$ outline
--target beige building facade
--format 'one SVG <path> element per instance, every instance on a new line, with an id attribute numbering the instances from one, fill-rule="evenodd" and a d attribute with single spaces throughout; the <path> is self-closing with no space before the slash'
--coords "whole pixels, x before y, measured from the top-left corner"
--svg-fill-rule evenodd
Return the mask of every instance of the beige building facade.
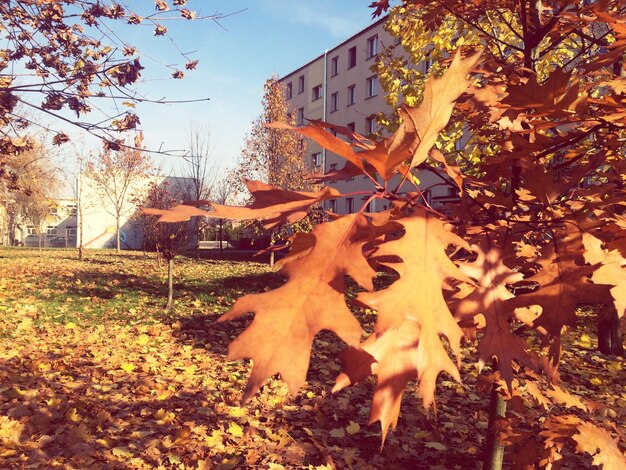
<path id="1" fill-rule="evenodd" d="M 385 93 L 372 69 L 380 52 L 394 43 L 394 39 L 384 30 L 385 16 L 338 45 L 280 79 L 285 87 L 288 103 L 297 116 L 298 125 L 304 125 L 309 120 L 321 120 L 337 125 L 345 126 L 362 135 L 367 136 L 381 129 L 376 120 L 377 113 L 392 111 L 385 101 Z M 357 212 L 366 204 L 373 187 L 371 180 L 365 175 L 358 175 L 351 178 L 328 183 L 348 196 L 325 202 L 325 209 L 342 214 Z M 427 201 L 436 209 L 457 198 L 438 177 L 430 172 L 422 172 L 418 176 Z M 316 172 L 325 173 L 343 168 L 345 163 L 344 159 L 320 147 L 317 143 L 309 141 L 308 151 L 311 165 Z M 368 213 L 387 209 L 389 202 L 381 200 L 372 200 L 365 209 Z M 403 191 L 415 191 L 414 187 L 404 184 Z M 389 182 L 392 188 L 399 184 L 400 180 Z"/>

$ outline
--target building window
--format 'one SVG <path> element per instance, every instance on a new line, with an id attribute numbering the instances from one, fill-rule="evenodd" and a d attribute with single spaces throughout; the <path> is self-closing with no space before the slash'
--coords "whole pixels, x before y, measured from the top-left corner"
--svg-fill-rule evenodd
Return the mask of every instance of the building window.
<path id="1" fill-rule="evenodd" d="M 373 117 L 367 117 L 365 120 L 365 131 L 366 135 L 370 135 L 375 133 L 376 131 L 376 119 Z"/>
<path id="2" fill-rule="evenodd" d="M 313 86 L 312 93 L 312 100 L 315 101 L 321 98 L 322 98 L 322 86 L 321 84 L 314 87 Z"/>
<path id="3" fill-rule="evenodd" d="M 47 226 L 46 229 L 46 235 L 50 237 L 54 236 L 58 233 L 57 232 L 56 226 Z"/>
<path id="4" fill-rule="evenodd" d="M 77 206 L 75 205 L 68 205 L 67 208 L 70 218 L 77 215 Z"/>
<path id="5" fill-rule="evenodd" d="M 378 36 L 374 36 L 367 39 L 367 57 L 368 59 L 373 57 L 377 55 L 378 53 Z"/>
<path id="6" fill-rule="evenodd" d="M 336 93 L 331 94 L 330 107 L 330 111 L 333 112 L 338 110 L 338 92 L 334 92 Z"/>
<path id="7" fill-rule="evenodd" d="M 337 213 L 337 200 L 333 199 L 334 200 L 330 200 L 328 204 L 328 209 L 330 212 Z"/>
<path id="8" fill-rule="evenodd" d="M 312 165 L 315 167 L 320 167 L 322 164 L 322 154 L 321 152 L 317 152 L 312 154 Z"/>
<path id="9" fill-rule="evenodd" d="M 346 210 L 348 214 L 350 214 L 354 212 L 354 199 L 351 197 L 347 198 L 346 199 Z"/>
<path id="10" fill-rule="evenodd" d="M 337 169 L 337 164 L 335 163 L 331 164 L 330 163 L 329 171 L 336 171 Z"/>
<path id="11" fill-rule="evenodd" d="M 458 197 L 458 191 L 456 188 L 452 187 L 448 187 L 447 190 L 447 196 L 450 197 Z"/>
<path id="12" fill-rule="evenodd" d="M 370 213 L 368 212 L 372 212 L 372 201 L 370 200 L 365 207 L 364 211 Z M 365 203 L 369 198 L 368 196 L 364 196 L 361 200 Z"/>
<path id="13" fill-rule="evenodd" d="M 35 226 L 33 225 L 28 225 L 27 228 L 27 235 L 35 235 L 36 233 Z"/>
<path id="14" fill-rule="evenodd" d="M 339 74 L 338 61 L 339 57 L 337 56 L 336 56 L 331 59 L 331 76 L 335 76 Z"/>
<path id="15" fill-rule="evenodd" d="M 293 95 L 292 94 L 293 90 L 292 89 L 292 82 L 289 82 L 286 87 L 286 99 L 291 99 Z"/>
<path id="16" fill-rule="evenodd" d="M 297 124 L 299 125 L 303 125 L 304 123 L 304 108 L 302 107 L 298 109 L 297 120 Z"/>
<path id="17" fill-rule="evenodd" d="M 353 122 L 351 122 L 346 125 L 346 126 L 350 131 L 355 132 L 355 123 Z"/>
<path id="18" fill-rule="evenodd" d="M 354 47 L 350 48 L 348 52 L 348 69 L 355 67 L 356 65 L 357 49 L 355 45 Z"/>
<path id="19" fill-rule="evenodd" d="M 305 79 L 304 75 L 301 75 L 298 79 L 298 93 L 300 94 L 304 92 L 305 86 Z"/>
<path id="20" fill-rule="evenodd" d="M 356 85 L 352 85 L 348 87 L 347 92 L 347 104 L 348 106 L 353 105 L 356 101 Z"/>
<path id="21" fill-rule="evenodd" d="M 71 237 L 75 237 L 77 233 L 77 227 L 75 226 L 67 226 L 66 229 L 66 234 L 68 238 Z"/>
<path id="22" fill-rule="evenodd" d="M 377 95 L 378 81 L 378 80 L 377 76 L 372 76 L 367 79 L 367 98 L 372 97 Z"/>
<path id="23" fill-rule="evenodd" d="M 56 207 L 54 207 L 50 209 L 50 215 L 54 216 L 58 216 L 58 208 Z"/>

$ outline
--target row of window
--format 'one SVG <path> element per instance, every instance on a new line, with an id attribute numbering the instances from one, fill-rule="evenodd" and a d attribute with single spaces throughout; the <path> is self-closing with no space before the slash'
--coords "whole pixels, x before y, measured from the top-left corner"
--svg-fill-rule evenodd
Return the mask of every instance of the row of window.
<path id="1" fill-rule="evenodd" d="M 378 36 L 376 35 L 367 39 L 366 59 L 372 58 L 378 54 Z M 357 62 L 357 46 L 353 46 L 348 50 L 347 59 L 347 69 L 350 69 L 356 66 Z M 331 78 L 339 74 L 340 67 L 339 66 L 340 62 L 339 61 L 340 57 L 338 55 L 331 58 L 330 69 Z"/>
<path id="2" fill-rule="evenodd" d="M 377 96 L 378 86 L 378 76 L 373 76 L 366 79 L 366 99 Z M 353 84 L 347 87 L 347 95 L 346 106 L 351 106 L 355 104 L 357 99 L 356 86 L 357 85 Z M 335 92 L 331 94 L 329 107 L 331 113 L 337 111 L 339 108 L 339 92 Z M 322 84 L 313 88 L 313 101 L 322 98 Z M 304 106 L 298 109 L 297 121 L 298 125 L 304 124 Z M 371 133 L 369 125 L 366 129 Z"/>
<path id="3" fill-rule="evenodd" d="M 373 76 L 366 79 L 366 98 L 370 98 L 376 96 L 378 91 L 378 76 Z M 357 85 L 353 84 L 347 87 L 346 100 L 346 105 L 350 106 L 356 103 L 357 95 L 356 90 L 356 86 Z M 330 101 L 330 113 L 338 110 L 340 101 L 339 96 L 339 92 L 335 92 L 331 94 Z"/>
<path id="4" fill-rule="evenodd" d="M 51 237 L 57 235 L 57 226 L 47 226 L 45 230 L 46 235 Z M 74 236 L 77 234 L 77 230 L 76 226 L 65 226 L 65 232 L 67 236 Z M 36 227 L 32 225 L 27 225 L 27 235 L 37 235 Z"/>
<path id="5" fill-rule="evenodd" d="M 344 201 L 344 205 L 345 213 L 351 214 L 355 212 L 355 203 L 354 198 L 350 197 L 346 197 Z M 338 205 L 338 201 L 335 199 L 328 201 L 328 210 L 331 212 L 337 213 Z M 371 212 L 372 205 L 370 201 L 367 205 L 364 210 L 366 212 Z M 363 203 L 369 198 L 366 196 L 362 198 Z"/>
<path id="6" fill-rule="evenodd" d="M 370 98 L 376 96 L 378 91 L 378 77 L 374 75 L 366 79 L 366 98 Z M 347 105 L 350 106 L 356 102 L 356 84 L 353 84 L 347 87 Z M 312 101 L 315 101 L 323 97 L 323 84 L 318 84 L 312 88 Z M 331 93 L 330 107 L 331 105 L 331 111 L 336 111 L 339 104 L 339 92 Z M 292 98 L 291 86 L 290 82 L 287 86 L 286 96 L 287 100 Z"/>
<path id="7" fill-rule="evenodd" d="M 374 75 L 366 79 L 366 98 L 370 98 L 377 95 L 378 89 L 378 77 Z M 356 102 L 356 84 L 353 84 L 347 87 L 347 105 L 350 106 Z M 315 101 L 323 97 L 323 84 L 318 84 L 312 88 L 312 101 Z M 331 94 L 331 111 L 337 110 L 339 101 L 338 97 L 339 93 L 337 92 Z M 292 95 L 290 86 L 290 82 L 287 87 L 286 96 L 287 99 L 291 99 Z"/>
<path id="8" fill-rule="evenodd" d="M 370 59 L 378 54 L 378 36 L 373 36 L 367 39 L 366 59 Z M 350 69 L 356 66 L 357 62 L 357 47 L 353 46 L 348 50 L 347 61 L 347 69 Z M 339 55 L 332 57 L 330 64 L 330 73 L 331 77 L 337 76 L 339 73 Z M 297 80 L 297 90 L 298 94 L 304 93 L 305 89 L 305 75 L 300 75 Z M 322 97 L 322 85 L 313 86 L 313 101 Z M 293 95 L 293 86 L 292 82 L 288 82 L 286 87 L 287 99 L 291 99 Z"/>
<path id="9" fill-rule="evenodd" d="M 66 205 L 65 208 L 65 212 L 67 212 L 69 216 L 76 216 L 77 214 L 77 206 L 75 205 Z M 58 207 L 54 207 L 50 209 L 50 215 L 53 216 L 59 216 L 60 214 L 59 209 Z"/>

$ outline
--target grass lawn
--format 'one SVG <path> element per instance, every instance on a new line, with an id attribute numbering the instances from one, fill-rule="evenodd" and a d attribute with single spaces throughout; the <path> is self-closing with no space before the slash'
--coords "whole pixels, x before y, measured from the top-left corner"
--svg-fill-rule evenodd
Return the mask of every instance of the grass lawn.
<path id="1" fill-rule="evenodd" d="M 367 425 L 373 381 L 328 396 L 340 367 L 335 357 L 342 347 L 332 334 L 322 333 L 317 337 L 307 386 L 293 398 L 279 380 L 270 380 L 246 408 L 238 406 L 247 378 L 249 364 L 226 361 L 227 345 L 251 319 L 223 324 L 213 323 L 242 293 L 259 292 L 281 284 L 281 277 L 264 264 L 179 258 L 175 270 L 175 308 L 170 313 L 163 310 L 166 298 L 166 266 L 159 267 L 153 256 L 136 253 L 87 252 L 85 261 L 77 261 L 75 251 L 0 248 L 0 468 L 215 468 L 222 469 L 245 468 L 389 468 L 479 468 L 487 421 L 488 393 L 480 392 L 480 377 L 473 362 L 475 347 L 465 346 L 467 361 L 462 364 L 463 386 L 444 376 L 439 378 L 437 413 L 423 411 L 414 392 L 407 392 L 397 430 L 390 434 L 381 452 L 379 424 Z M 598 405 L 584 416 L 597 422 L 626 423 L 626 379 L 621 359 L 596 354 L 594 332 L 580 329 L 568 333 L 561 375 L 570 390 Z M 591 456 L 569 454 L 568 468 L 591 468 Z M 375 315 L 359 312 L 365 326 L 370 328 Z M 563 406 L 565 413 L 583 413 Z M 533 411 L 540 420 L 542 411 Z"/>

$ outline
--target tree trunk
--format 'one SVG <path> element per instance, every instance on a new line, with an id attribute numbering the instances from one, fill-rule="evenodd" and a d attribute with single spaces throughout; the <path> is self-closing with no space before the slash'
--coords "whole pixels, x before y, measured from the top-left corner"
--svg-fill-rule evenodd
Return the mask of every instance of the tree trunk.
<path id="1" fill-rule="evenodd" d="M 506 403 L 497 391 L 497 384 L 494 382 L 491 393 L 489 407 L 489 419 L 487 433 L 487 438 L 484 449 L 484 453 L 483 470 L 501 470 L 502 468 L 505 447 L 499 442 L 495 425 L 497 418 L 505 416 L 506 408 Z"/>
<path id="2" fill-rule="evenodd" d="M 168 298 L 166 307 L 167 309 L 171 309 L 173 305 L 173 272 L 174 260 L 173 258 L 168 260 Z"/>
<path id="3" fill-rule="evenodd" d="M 619 320 L 618 315 L 614 308 L 608 308 L 604 307 L 598 312 L 597 321 L 598 350 L 604 354 L 624 355 L 624 350 L 622 336 L 619 327 Z"/>
<path id="4" fill-rule="evenodd" d="M 223 253 L 223 219 L 219 219 L 219 241 L 220 253 Z"/>
<path id="5" fill-rule="evenodd" d="M 116 215 L 116 250 L 118 254 L 121 253 L 120 234 L 120 214 Z"/>
<path id="6" fill-rule="evenodd" d="M 272 251 L 270 253 L 270 267 L 273 267 L 275 262 L 275 253 L 276 252 Z"/>

